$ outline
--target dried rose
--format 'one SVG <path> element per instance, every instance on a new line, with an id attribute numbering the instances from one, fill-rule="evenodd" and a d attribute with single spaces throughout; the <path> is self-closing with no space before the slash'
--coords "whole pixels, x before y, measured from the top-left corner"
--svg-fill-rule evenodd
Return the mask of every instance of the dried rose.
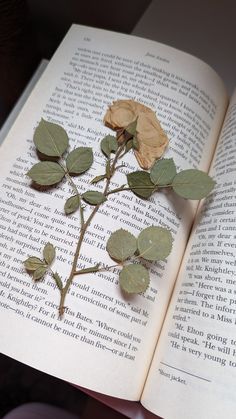
<path id="1" fill-rule="evenodd" d="M 111 129 L 116 130 L 127 127 L 131 122 L 135 120 L 137 116 L 136 104 L 137 103 L 131 100 L 120 100 L 113 102 L 113 103 L 108 109 L 105 115 L 104 120 L 105 125 L 109 126 Z"/>
<path id="2" fill-rule="evenodd" d="M 137 133 L 137 137 L 139 148 L 135 152 L 136 157 L 140 166 L 145 169 L 148 169 L 154 164 L 155 160 L 160 158 L 164 154 L 165 150 L 168 145 L 169 141 L 167 136 L 163 130 L 154 112 L 147 114 L 141 113 L 138 118 L 137 127 L 136 129 Z"/>
<path id="3" fill-rule="evenodd" d="M 132 100 L 119 100 L 114 102 L 109 108 L 104 118 L 104 124 L 115 130 L 119 130 L 128 126 L 129 124 L 137 119 L 136 133 L 138 145 L 138 150 L 135 150 L 135 154 L 139 164 L 143 169 L 148 169 L 152 166 L 156 159 L 160 158 L 164 152 L 169 142 L 167 137 L 156 117 L 155 113 L 148 107 Z"/>

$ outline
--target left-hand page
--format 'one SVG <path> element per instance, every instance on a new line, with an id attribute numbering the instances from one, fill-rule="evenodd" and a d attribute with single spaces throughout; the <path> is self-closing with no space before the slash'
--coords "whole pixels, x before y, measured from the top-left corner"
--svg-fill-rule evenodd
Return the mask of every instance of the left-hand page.
<path id="1" fill-rule="evenodd" d="M 102 102 L 96 81 L 88 86 L 88 72 L 89 64 L 85 58 L 81 68 L 83 81 L 80 93 L 76 90 L 77 74 L 70 71 L 76 63 L 77 58 L 75 53 L 78 45 L 87 46 L 86 28 L 81 28 L 78 43 L 72 28 L 60 49 L 53 59 L 45 76 L 40 79 L 30 98 L 19 115 L 6 140 L 1 147 L 1 157 L 0 240 L 0 304 L 1 318 L 0 347 L 1 352 L 41 370 L 72 382 L 117 395 L 138 398 L 144 379 L 143 372 L 137 371 L 136 352 L 140 343 L 141 330 L 136 333 L 132 325 L 129 333 L 124 325 L 124 318 L 138 322 L 138 317 L 127 314 L 119 291 L 112 297 L 103 289 L 116 286 L 114 273 L 109 275 L 102 273 L 100 279 L 103 283 L 100 293 L 96 283 L 99 279 L 94 277 L 81 278 L 69 293 L 66 303 L 68 308 L 63 319 L 58 321 L 58 310 L 59 294 L 51 277 L 39 282 L 33 282 L 24 269 L 23 262 L 27 257 L 32 255 L 40 257 L 44 244 L 51 241 L 56 246 L 57 262 L 62 277 L 68 275 L 80 226 L 79 216 L 73 215 L 66 217 L 63 213 L 65 199 L 71 195 L 68 186 L 64 183 L 58 188 L 51 188 L 41 193 L 30 186 L 30 179 L 25 176 L 30 167 L 38 161 L 32 139 L 35 128 L 42 117 L 65 127 L 72 142 L 72 149 L 79 146 L 92 146 L 105 136 L 109 130 L 103 126 L 102 119 L 106 108 L 105 101 Z M 104 249 L 105 233 L 100 220 L 86 238 L 80 267 L 93 265 Z M 137 385 L 133 393 L 128 394 L 128 375 L 135 376 Z M 93 170 L 82 179 L 81 189 L 89 189 L 89 182 L 94 176 Z M 89 114 L 87 102 L 92 87 L 94 96 L 93 115 Z M 116 315 L 117 330 L 110 328 L 110 317 Z M 113 379 L 120 375 L 121 368 L 125 370 L 124 383 Z M 102 166 L 102 157 L 97 156 L 99 171 L 106 170 Z M 113 221 L 106 220 L 107 228 L 112 229 Z M 7 133 L 10 127 L 8 122 L 2 131 Z M 79 107 L 76 99 L 83 97 Z M 101 217 L 108 218 L 108 210 Z M 107 371 L 111 372 L 112 380 L 109 379 Z M 135 308 L 135 303 L 128 309 Z M 109 215 L 114 212 L 110 208 Z M 143 322 L 148 323 L 145 316 Z M 112 101 L 107 99 L 107 105 Z"/>
<path id="2" fill-rule="evenodd" d="M 117 283 L 117 274 L 104 272 L 97 276 L 80 277 L 71 288 L 66 301 L 68 308 L 63 319 L 58 321 L 58 310 L 59 294 L 51 277 L 34 283 L 24 269 L 23 262 L 28 256 L 40 257 L 44 245 L 49 241 L 56 246 L 58 272 L 64 278 L 68 275 L 80 226 L 79 218 L 76 214 L 66 217 L 63 213 L 64 202 L 70 195 L 70 190 L 65 181 L 59 188 L 52 188 L 40 192 L 30 186 L 30 179 L 25 175 L 31 166 L 38 161 L 32 139 L 35 128 L 42 117 L 65 127 L 72 142 L 72 149 L 79 146 L 99 146 L 98 141 L 111 132 L 101 123 L 108 104 L 112 102 L 112 95 L 102 101 L 100 87 L 101 72 L 91 85 L 89 69 L 96 67 L 86 57 L 86 46 L 89 45 L 85 27 L 78 31 L 72 29 L 36 86 L 31 96 L 14 124 L 1 148 L 0 240 L 0 305 L 1 317 L 0 350 L 9 356 L 55 376 L 86 387 L 117 396 L 138 399 L 145 377 L 145 371 L 150 361 L 149 337 L 143 338 L 144 329 L 148 321 L 148 311 L 146 298 L 135 297 L 130 303 L 124 301 Z M 113 205 L 102 213 L 98 222 L 94 224 L 86 237 L 82 251 L 80 267 L 95 265 L 105 252 L 105 237 L 108 229 L 112 232 L 117 215 L 113 199 Z M 104 171 L 104 159 L 97 150 L 95 158 L 97 164 L 95 169 L 84 175 L 80 184 L 81 190 L 92 189 L 88 182 L 99 172 Z M 77 63 L 76 49 L 82 45 L 80 67 L 73 68 Z M 95 96 L 92 104 L 88 98 L 91 94 Z M 144 350 L 146 356 L 144 361 L 140 362 Z M 98 50 L 99 43 L 93 43 Z M 82 74 L 76 75 L 77 68 Z M 105 262 L 112 264 L 108 257 Z M 75 88 L 77 82 L 81 90 Z M 80 39 L 75 38 L 79 31 Z M 80 97 L 79 107 L 77 101 Z M 88 107 L 94 111 L 88 111 Z"/>

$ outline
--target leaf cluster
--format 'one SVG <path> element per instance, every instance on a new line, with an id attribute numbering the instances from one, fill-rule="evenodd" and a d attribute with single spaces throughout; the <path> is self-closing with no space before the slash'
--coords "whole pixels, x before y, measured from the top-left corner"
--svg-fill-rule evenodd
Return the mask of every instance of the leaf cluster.
<path id="1" fill-rule="evenodd" d="M 151 168 L 150 173 L 146 171 L 137 171 L 127 174 L 127 180 L 128 184 L 133 193 L 139 197 L 147 200 L 155 191 L 165 187 L 172 188 L 177 195 L 186 199 L 197 200 L 204 198 L 211 192 L 215 184 L 211 177 L 202 171 L 195 169 L 184 170 L 177 173 L 176 167 L 172 158 L 168 159 L 157 160 Z"/>
<path id="2" fill-rule="evenodd" d="M 166 228 L 155 226 L 151 226 L 141 231 L 141 232 L 137 238 L 132 234 L 124 229 L 120 229 L 112 233 L 107 243 L 107 250 L 111 258 L 122 264 L 127 260 L 135 256 L 133 263 L 123 266 L 123 267 L 119 275 L 120 285 L 123 290 L 128 293 L 138 293 L 143 292 L 147 289 L 150 280 L 148 270 L 141 264 L 136 262 L 140 258 L 150 261 L 157 261 L 164 260 L 170 253 L 172 246 L 172 237 L 170 231 Z"/>
<path id="3" fill-rule="evenodd" d="M 96 176 L 90 183 L 95 184 L 105 179 L 109 179 L 113 174 L 111 168 L 111 158 L 112 153 L 116 153 L 121 145 L 123 150 L 123 154 L 119 158 L 123 157 L 127 153 L 132 149 L 138 149 L 138 145 L 136 135 L 137 119 L 131 123 L 125 128 L 118 131 L 116 136 L 108 135 L 104 137 L 101 141 L 100 147 L 102 152 L 107 159 L 106 168 L 106 173 Z"/>
<path id="4" fill-rule="evenodd" d="M 41 279 L 46 272 L 48 268 L 53 261 L 55 257 L 55 249 L 53 245 L 49 243 L 47 243 L 44 248 L 43 251 L 43 255 L 44 259 L 42 260 L 39 258 L 33 256 L 24 261 L 24 265 L 26 269 L 26 270 L 34 272 L 33 273 L 33 280 L 37 280 Z"/>
<path id="5" fill-rule="evenodd" d="M 43 155 L 44 160 L 37 163 L 29 170 L 27 174 L 31 179 L 32 181 L 41 186 L 51 186 L 61 182 L 66 175 L 69 179 L 70 183 L 75 192 L 66 202 L 64 208 L 66 215 L 70 214 L 76 211 L 80 206 L 80 196 L 76 187 L 75 186 L 71 177 L 80 175 L 87 171 L 91 166 L 93 162 L 93 153 L 91 148 L 87 147 L 79 147 L 67 153 L 69 141 L 66 131 L 60 125 L 41 119 L 35 131 L 33 140 L 37 151 Z"/>
<path id="6" fill-rule="evenodd" d="M 66 131 L 60 125 L 41 119 L 35 131 L 33 140 L 37 150 L 43 155 L 46 161 L 42 161 L 36 164 L 28 171 L 27 175 L 35 182 L 40 185 L 46 186 L 55 184 L 62 180 L 66 173 L 73 175 L 78 175 L 88 170 L 91 166 L 93 162 L 93 156 L 92 149 L 87 147 L 79 147 L 68 153 L 65 162 L 65 168 L 60 161 L 61 160 L 69 145 L 69 140 Z"/>
<path id="7" fill-rule="evenodd" d="M 96 184 L 101 181 L 106 179 L 110 179 L 113 173 L 111 173 L 111 167 L 110 163 L 111 155 L 112 153 L 116 153 L 119 147 L 119 145 L 116 137 L 115 136 L 107 135 L 101 140 L 100 147 L 102 152 L 107 160 L 106 165 L 106 169 L 105 173 L 97 176 L 92 179 L 91 184 Z M 84 200 L 92 205 L 96 205 L 96 204 L 92 204 L 85 198 L 86 199 Z M 100 196 L 100 200 L 98 197 L 98 201 L 100 201 L 101 197 Z M 104 199 L 102 202 L 106 201 Z M 99 203 L 101 202 L 97 202 L 97 205 Z"/>
<path id="8" fill-rule="evenodd" d="M 41 259 L 37 257 L 31 256 L 24 261 L 24 263 L 25 269 L 33 274 L 33 279 L 34 281 L 38 281 L 42 279 L 45 274 L 49 271 L 51 271 L 53 277 L 59 290 L 62 290 L 63 286 L 62 281 L 58 273 L 54 273 L 51 269 L 51 265 L 55 259 L 56 253 L 55 247 L 50 243 L 49 242 L 44 246 L 43 251 L 43 259 Z"/>

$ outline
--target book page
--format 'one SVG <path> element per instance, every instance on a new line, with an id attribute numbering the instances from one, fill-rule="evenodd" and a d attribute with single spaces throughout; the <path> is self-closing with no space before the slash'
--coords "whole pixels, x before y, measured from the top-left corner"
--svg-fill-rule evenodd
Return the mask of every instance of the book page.
<path id="1" fill-rule="evenodd" d="M 137 235 L 145 227 L 152 225 L 167 226 L 171 231 L 174 239 L 172 252 L 167 261 L 150 264 L 151 285 L 145 294 L 128 297 L 121 293 L 118 283 L 118 269 L 77 277 L 72 285 L 66 300 L 67 311 L 62 321 L 57 318 L 59 294 L 51 277 L 46 276 L 43 281 L 34 283 L 23 268 L 23 261 L 29 256 L 40 256 L 44 245 L 49 241 L 57 248 L 57 257 L 53 267 L 65 281 L 68 276 L 80 228 L 79 213 L 65 217 L 63 207 L 72 192 L 66 182 L 44 192 L 34 189 L 25 175 L 31 166 L 38 161 L 32 140 L 34 130 L 41 118 L 63 125 L 69 135 L 72 149 L 79 146 L 90 146 L 95 149 L 95 165 L 76 182 L 81 193 L 91 188 L 90 182 L 96 175 L 104 173 L 104 158 L 100 151 L 100 140 L 111 131 L 101 123 L 108 105 L 115 99 L 128 98 L 138 100 L 154 109 L 170 138 L 170 145 L 166 155 L 174 158 L 178 167 L 208 167 L 226 107 L 227 100 L 222 82 L 210 68 L 195 58 L 154 42 L 85 27 L 73 26 L 47 68 L 13 127 L 1 149 L 1 188 L 0 207 L 1 229 L 1 254 L 0 307 L 2 323 L 0 346 L 2 352 L 48 373 L 96 391 L 131 400 L 139 399 L 188 236 L 196 206 L 166 192 L 145 202 L 129 192 L 113 195 L 99 210 L 85 237 L 78 265 L 78 270 L 101 262 L 110 266 L 114 264 L 106 252 L 106 242 L 111 232 L 122 227 Z M 126 183 L 126 173 L 138 169 L 134 156 L 130 152 L 112 183 L 113 188 Z M 85 220 L 92 209 L 86 205 Z M 102 191 L 102 183 L 93 188 Z"/>
<path id="2" fill-rule="evenodd" d="M 143 402 L 145 406 L 161 416 L 172 419 L 181 417 L 202 418 L 224 418 L 233 419 L 235 415 L 236 404 L 234 391 L 236 383 L 236 334 L 235 330 L 236 316 L 236 294 L 235 289 L 236 259 L 236 145 L 236 92 L 230 104 L 210 172 L 217 182 L 214 192 L 200 206 L 196 220 L 175 291 L 145 389 L 143 397 Z"/>

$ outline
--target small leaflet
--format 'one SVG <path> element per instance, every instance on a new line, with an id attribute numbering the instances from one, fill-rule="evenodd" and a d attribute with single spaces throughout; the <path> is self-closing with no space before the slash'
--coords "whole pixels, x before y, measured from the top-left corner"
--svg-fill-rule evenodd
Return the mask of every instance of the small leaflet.
<path id="1" fill-rule="evenodd" d="M 135 172 L 129 173 L 127 176 L 128 184 L 132 191 L 134 193 L 138 196 L 142 198 L 147 199 L 151 196 L 155 189 L 155 185 L 152 183 L 149 172 L 143 171 L 137 171 Z"/>
<path id="2" fill-rule="evenodd" d="M 80 205 L 80 199 L 78 195 L 76 195 L 67 199 L 67 200 L 64 206 L 64 210 L 67 215 L 74 213 L 79 207 Z"/>
<path id="3" fill-rule="evenodd" d="M 109 158 L 111 153 L 113 152 L 114 153 L 117 151 L 118 147 L 118 143 L 116 137 L 109 135 L 108 135 L 102 139 L 101 144 L 101 149 L 103 153 L 104 153 L 107 158 Z"/>
<path id="4" fill-rule="evenodd" d="M 67 169 L 70 174 L 76 174 L 78 175 L 85 172 L 86 171 L 90 168 L 93 162 L 93 153 L 91 148 L 87 147 L 79 147 L 69 153 L 66 159 L 66 163 Z"/>
<path id="5" fill-rule="evenodd" d="M 104 194 L 100 192 L 96 191 L 86 191 L 82 196 L 83 200 L 89 204 L 92 205 L 97 205 L 102 203 L 106 201 L 106 198 Z"/>
<path id="6" fill-rule="evenodd" d="M 54 259 L 56 254 L 54 246 L 50 243 L 47 243 L 44 248 L 43 251 L 43 255 L 46 262 L 49 266 L 53 261 Z"/>
<path id="7" fill-rule="evenodd" d="M 55 280 L 57 286 L 59 290 L 62 290 L 63 288 L 63 284 L 61 278 L 57 272 L 55 272 L 54 274 L 53 272 L 53 277 Z"/>
<path id="8" fill-rule="evenodd" d="M 133 147 L 133 139 L 129 139 L 131 140 L 128 140 L 125 146 L 125 153 L 128 153 Z"/>
<path id="9" fill-rule="evenodd" d="M 156 185 L 164 186 L 165 185 L 171 184 L 173 180 L 176 175 L 176 167 L 172 158 L 168 159 L 165 159 L 157 160 L 152 167 L 150 171 L 150 177 L 152 182 Z"/>
<path id="10" fill-rule="evenodd" d="M 129 124 L 125 129 L 125 131 L 129 133 L 132 137 L 135 137 L 136 135 L 137 122 L 137 118 Z"/>
<path id="11" fill-rule="evenodd" d="M 139 144 L 136 136 L 134 136 L 132 142 L 133 149 L 137 151 L 139 150 Z"/>
<path id="12" fill-rule="evenodd" d="M 66 132 L 63 127 L 57 124 L 49 122 L 43 119 L 42 118 L 36 129 L 34 133 L 33 141 L 38 151 L 42 153 L 47 156 L 54 157 L 61 157 L 66 150 L 68 146 L 69 140 Z"/>
<path id="13" fill-rule="evenodd" d="M 65 175 L 65 173 L 63 169 L 58 163 L 54 162 L 47 161 L 43 161 L 36 164 L 28 171 L 27 176 L 28 176 L 35 182 L 39 185 L 46 186 L 54 185 L 55 184 L 61 181 Z"/>
<path id="14" fill-rule="evenodd" d="M 137 137 L 135 136 L 133 137 L 131 138 L 133 139 L 129 139 L 126 143 L 125 148 L 125 154 L 129 152 L 131 149 L 138 150 L 139 146 L 137 139 Z"/>
<path id="15" fill-rule="evenodd" d="M 135 237 L 129 232 L 123 229 L 119 229 L 111 234 L 110 238 L 108 239 L 107 246 L 107 250 L 111 258 L 122 262 L 132 256 L 133 256 L 137 249 L 137 241 Z"/>
<path id="16" fill-rule="evenodd" d="M 44 262 L 40 259 L 32 256 L 25 260 L 24 263 L 25 269 L 30 271 L 34 271 L 38 268 L 42 266 L 44 266 Z"/>
<path id="17" fill-rule="evenodd" d="M 172 240 L 173 242 L 172 236 L 169 230 L 162 227 L 152 226 L 145 229 L 139 234 L 138 239 L 138 249 L 140 257 L 150 261 L 156 261 L 163 260 L 170 254 L 172 247 Z"/>
<path id="18" fill-rule="evenodd" d="M 43 266 L 39 267 L 34 271 L 33 276 L 33 280 L 35 280 L 36 281 L 41 279 L 47 271 L 48 266 L 47 268 L 47 266 Z"/>
<path id="19" fill-rule="evenodd" d="M 140 293 L 145 292 L 149 285 L 150 279 L 148 270 L 143 266 L 140 264 L 129 264 L 124 267 L 121 271 L 119 275 L 119 282 L 122 289 L 124 291 L 127 293 Z"/>
<path id="20" fill-rule="evenodd" d="M 184 198 L 193 200 L 197 200 L 201 199 L 205 197 L 211 192 L 214 187 L 215 183 L 213 179 L 205 173 L 199 170 L 195 169 L 187 169 L 189 170 L 184 170 L 178 173 L 174 178 L 172 184 L 173 190 L 180 196 Z"/>

